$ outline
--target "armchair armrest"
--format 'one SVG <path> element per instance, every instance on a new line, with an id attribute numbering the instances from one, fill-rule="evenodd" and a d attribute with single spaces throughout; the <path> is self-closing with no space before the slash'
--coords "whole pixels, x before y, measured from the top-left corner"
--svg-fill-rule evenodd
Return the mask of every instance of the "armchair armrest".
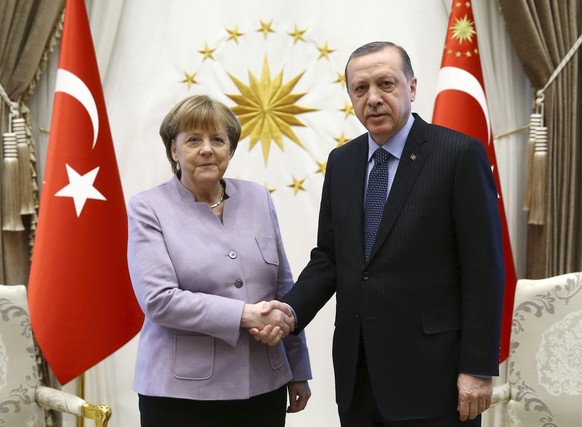
<path id="1" fill-rule="evenodd" d="M 493 391 L 492 400 L 491 404 L 493 405 L 508 402 L 510 398 L 510 387 L 508 383 L 499 385 L 493 387 Z"/>
<path id="2" fill-rule="evenodd" d="M 103 405 L 95 405 L 88 403 L 83 399 L 75 395 L 49 387 L 38 386 L 35 395 L 37 403 L 41 406 L 80 417 L 92 419 L 96 422 L 96 427 L 107 427 L 108 420 L 111 416 L 112 412 L 110 407 Z"/>
<path id="3" fill-rule="evenodd" d="M 82 408 L 84 403 L 86 403 L 82 398 L 66 392 L 48 387 L 38 386 L 35 393 L 37 403 L 42 406 L 47 408 L 81 417 L 83 416 L 83 412 Z"/>

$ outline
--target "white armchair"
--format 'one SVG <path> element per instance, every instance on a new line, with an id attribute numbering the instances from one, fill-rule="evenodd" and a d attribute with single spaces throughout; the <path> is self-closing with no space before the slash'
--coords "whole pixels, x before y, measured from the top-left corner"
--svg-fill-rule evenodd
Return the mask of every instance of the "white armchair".
<path id="1" fill-rule="evenodd" d="M 569 427 L 582 426 L 582 273 L 572 273 L 546 279 L 536 280 L 519 280 L 517 284 L 513 314 L 511 341 L 507 369 L 507 383 L 494 387 L 493 405 L 504 404 L 503 427 Z"/>
<path id="2" fill-rule="evenodd" d="M 36 351 L 29 316 L 26 288 L 22 285 L 0 285 L 0 427 L 44 427 L 45 423 L 43 407 L 74 415 L 95 420 L 96 427 L 106 427 L 112 411 L 108 406 L 90 404 L 79 397 L 56 389 L 39 385 Z"/>

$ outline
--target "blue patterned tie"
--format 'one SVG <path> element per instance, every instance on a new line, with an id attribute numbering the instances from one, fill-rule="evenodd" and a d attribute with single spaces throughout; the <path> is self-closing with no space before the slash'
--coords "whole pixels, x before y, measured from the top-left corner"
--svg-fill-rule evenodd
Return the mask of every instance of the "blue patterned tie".
<path id="1" fill-rule="evenodd" d="M 376 236 L 386 202 L 388 183 L 388 162 L 390 155 L 386 150 L 379 148 L 373 153 L 374 165 L 370 172 L 364 207 L 364 233 L 365 253 L 366 261 L 368 261 Z"/>

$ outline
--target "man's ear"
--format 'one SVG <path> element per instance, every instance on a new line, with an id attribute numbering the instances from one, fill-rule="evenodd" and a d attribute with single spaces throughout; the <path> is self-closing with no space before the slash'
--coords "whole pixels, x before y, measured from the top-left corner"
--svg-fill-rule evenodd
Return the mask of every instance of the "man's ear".
<path id="1" fill-rule="evenodd" d="M 411 100 L 412 102 L 415 101 L 416 95 L 417 77 L 412 77 L 410 82 Z"/>

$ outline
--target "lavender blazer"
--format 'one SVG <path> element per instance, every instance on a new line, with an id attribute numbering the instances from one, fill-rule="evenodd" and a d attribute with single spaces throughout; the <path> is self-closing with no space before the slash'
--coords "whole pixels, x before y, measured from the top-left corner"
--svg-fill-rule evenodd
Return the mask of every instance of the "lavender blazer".
<path id="1" fill-rule="evenodd" d="M 292 287 L 293 279 L 283 246 L 274 207 L 267 190 L 258 184 L 240 180 L 225 179 L 227 198 L 224 203 L 223 223 L 211 211 L 206 203 L 196 202 L 192 193 L 183 187 L 176 176 L 170 181 L 132 197 L 128 207 L 129 232 L 128 251 L 128 265 L 135 293 L 146 318 L 139 339 L 134 384 L 134 391 L 144 395 L 207 400 L 244 399 L 277 389 L 292 380 L 306 380 L 311 378 L 310 364 L 304 335 L 290 336 L 277 346 L 270 347 L 255 340 L 239 325 L 244 304 L 280 298 Z"/>

